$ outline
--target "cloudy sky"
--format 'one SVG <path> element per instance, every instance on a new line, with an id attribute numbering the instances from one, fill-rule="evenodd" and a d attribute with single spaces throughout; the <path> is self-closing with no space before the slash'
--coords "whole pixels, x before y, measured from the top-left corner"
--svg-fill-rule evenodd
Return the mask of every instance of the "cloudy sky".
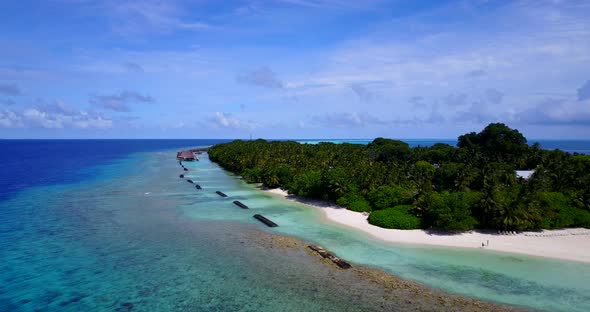
<path id="1" fill-rule="evenodd" d="M 519 129 L 529 138 L 582 139 L 590 136 L 590 1 L 506 1 L 302 0 L 250 1 L 53 0 L 35 1 L 0 1 L 0 138 L 250 138 L 372 138 L 378 136 L 397 138 L 454 138 L 468 131 L 478 131 L 489 122 L 502 122 Z"/>

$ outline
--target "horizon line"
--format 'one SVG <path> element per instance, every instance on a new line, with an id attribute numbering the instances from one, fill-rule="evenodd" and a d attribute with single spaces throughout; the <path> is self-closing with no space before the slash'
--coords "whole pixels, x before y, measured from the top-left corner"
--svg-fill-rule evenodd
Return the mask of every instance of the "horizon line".
<path id="1" fill-rule="evenodd" d="M 0 138 L 0 141 L 5 140 L 5 141 L 14 140 L 88 140 L 160 140 L 236 140 L 251 141 L 260 139 L 267 140 L 280 140 L 303 141 L 325 141 L 338 140 L 361 141 L 371 141 L 377 138 L 384 138 L 396 140 L 446 140 L 444 141 L 458 140 L 458 138 L 396 138 L 380 136 L 372 138 L 299 138 L 258 138 L 254 139 L 236 138 Z M 535 138 L 533 139 L 527 139 L 527 142 L 538 141 L 538 140 L 549 141 L 590 141 L 590 139 L 554 138 Z"/>

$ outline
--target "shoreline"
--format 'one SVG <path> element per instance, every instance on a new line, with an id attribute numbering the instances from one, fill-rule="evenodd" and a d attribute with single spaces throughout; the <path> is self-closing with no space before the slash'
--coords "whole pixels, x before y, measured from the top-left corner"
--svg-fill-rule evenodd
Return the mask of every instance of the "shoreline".
<path id="1" fill-rule="evenodd" d="M 258 243 L 265 247 L 270 249 L 296 252 L 304 255 L 313 261 L 322 262 L 325 266 L 325 271 L 331 278 L 330 283 L 343 279 L 358 286 L 364 289 L 370 289 L 383 297 L 374 310 L 379 311 L 529 311 L 529 307 L 472 297 L 440 289 L 433 288 L 417 282 L 405 279 L 379 269 L 356 264 L 349 269 L 343 270 L 331 261 L 322 257 L 308 248 L 310 243 L 302 239 L 275 233 L 257 232 Z"/>
<path id="2" fill-rule="evenodd" d="M 590 263 L 590 249 L 584 247 L 590 246 L 590 229 L 578 228 L 519 232 L 512 235 L 504 235 L 481 231 L 473 231 L 455 234 L 437 233 L 424 230 L 401 230 L 381 228 L 368 223 L 366 215 L 359 212 L 355 212 L 326 201 L 302 198 L 288 193 L 281 189 L 267 189 L 259 188 L 265 192 L 281 197 L 287 200 L 307 205 L 319 209 L 327 220 L 359 230 L 379 239 L 390 242 L 426 246 L 451 247 L 489 250 L 493 251 L 579 262 Z M 482 243 L 487 246 L 482 247 Z"/>

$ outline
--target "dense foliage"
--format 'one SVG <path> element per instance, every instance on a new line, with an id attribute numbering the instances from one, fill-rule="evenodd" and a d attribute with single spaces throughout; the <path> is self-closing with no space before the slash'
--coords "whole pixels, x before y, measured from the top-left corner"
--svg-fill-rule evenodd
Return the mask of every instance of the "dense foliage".
<path id="1" fill-rule="evenodd" d="M 371 213 L 368 219 L 371 224 L 382 227 L 386 228 L 403 229 L 416 229 L 420 228 L 421 221 L 418 217 L 411 213 L 412 207 L 411 205 L 400 205 L 392 208 L 388 208 L 383 210 L 377 210 Z"/>
<path id="2" fill-rule="evenodd" d="M 542 150 L 538 144 L 529 146 L 525 137 L 518 131 L 498 122 L 489 125 L 479 133 L 474 132 L 460 136 L 457 148 L 446 144 L 411 148 L 405 142 L 378 137 L 368 145 L 322 143 L 315 145 L 284 141 L 268 142 L 264 140 L 248 141 L 237 140 L 230 143 L 215 145 L 209 151 L 210 158 L 229 171 L 242 175 L 248 182 L 261 183 L 269 187 L 281 187 L 296 195 L 333 201 L 354 211 L 371 212 L 369 222 L 380 226 L 395 228 L 433 228 L 464 231 L 475 227 L 509 230 L 544 229 L 581 226 L 590 227 L 590 156 L 569 154 L 559 150 Z M 515 170 L 535 169 L 534 174 L 528 179 L 517 178 Z"/>

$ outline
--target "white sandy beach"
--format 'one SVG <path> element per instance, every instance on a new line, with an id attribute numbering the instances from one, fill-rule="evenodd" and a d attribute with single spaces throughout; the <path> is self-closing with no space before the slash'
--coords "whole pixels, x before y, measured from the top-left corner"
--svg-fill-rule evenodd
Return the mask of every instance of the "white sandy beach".
<path id="1" fill-rule="evenodd" d="M 323 201 L 306 199 L 291 195 L 280 189 L 271 189 L 266 191 L 292 201 L 296 201 L 320 209 L 328 220 L 338 223 L 363 231 L 383 240 L 400 243 L 455 247 L 470 248 L 482 248 L 482 242 L 490 244 L 483 249 L 489 250 L 569 260 L 590 263 L 590 229 L 581 228 L 557 230 L 545 230 L 537 232 L 523 232 L 513 235 L 503 235 L 474 231 L 453 235 L 441 235 L 433 234 L 423 230 L 403 230 L 385 229 L 369 224 L 365 215 Z"/>

